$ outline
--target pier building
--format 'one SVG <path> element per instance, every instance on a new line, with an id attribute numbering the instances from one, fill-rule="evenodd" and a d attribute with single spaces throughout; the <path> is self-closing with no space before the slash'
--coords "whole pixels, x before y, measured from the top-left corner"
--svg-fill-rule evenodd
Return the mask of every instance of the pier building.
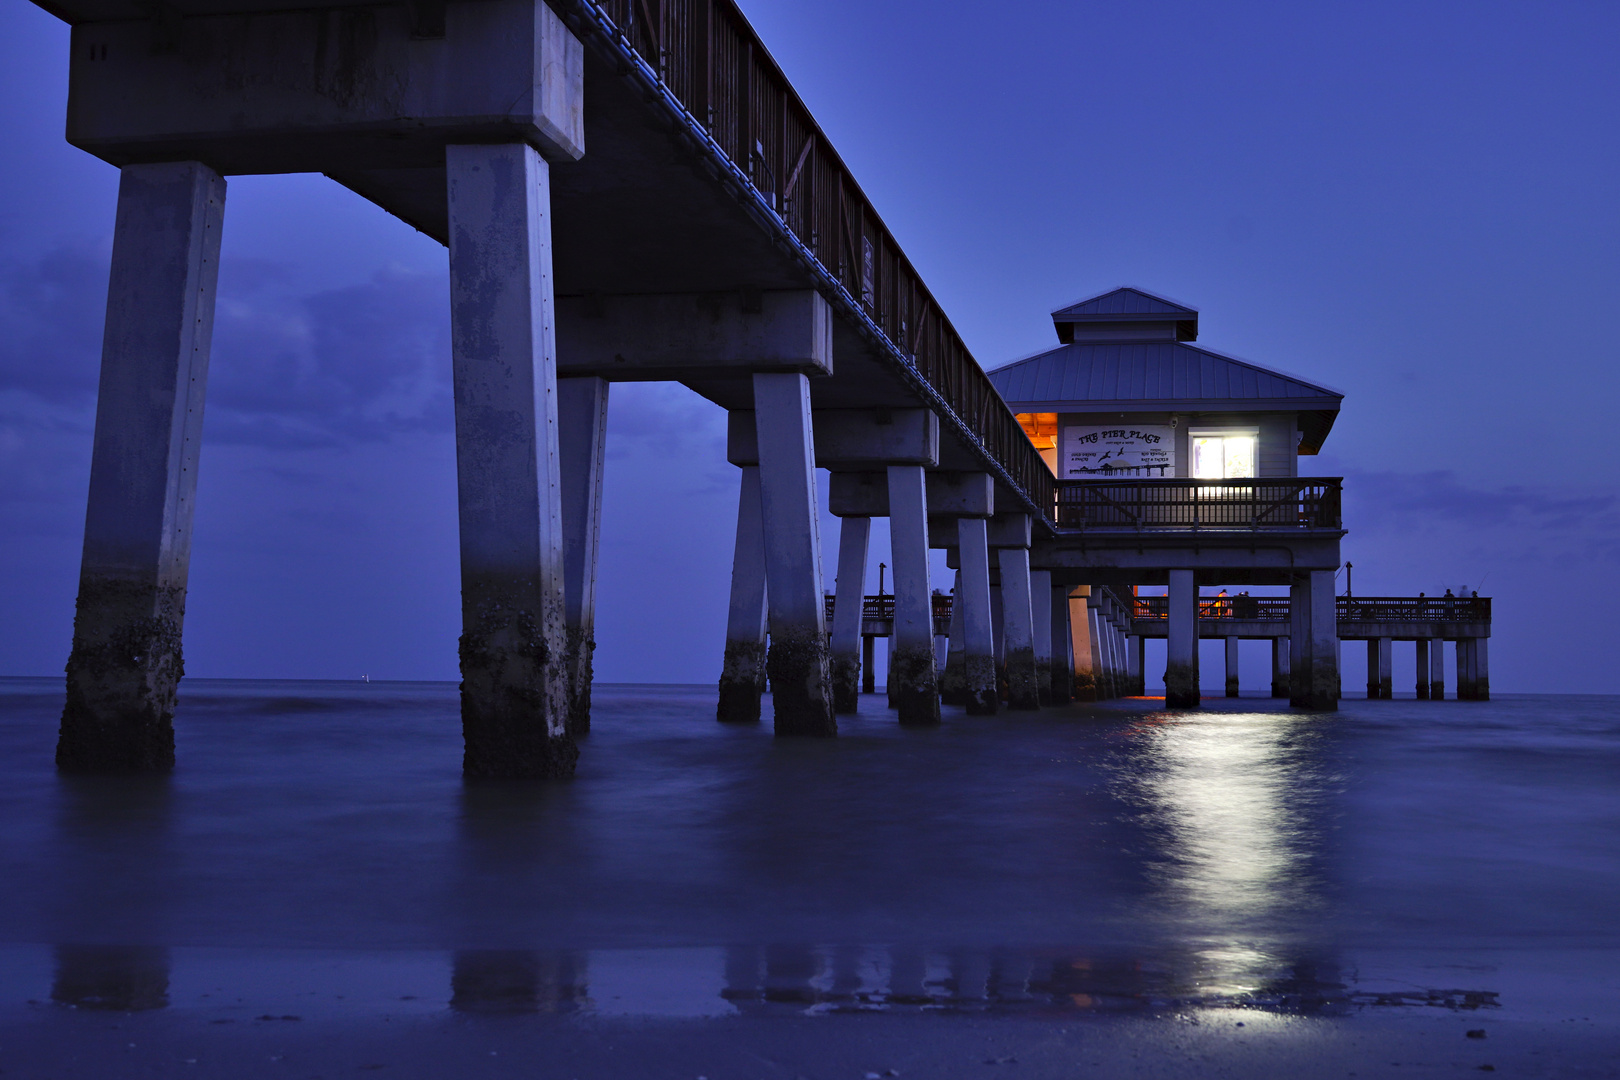
<path id="1" fill-rule="evenodd" d="M 606 410 L 613 381 L 678 381 L 729 411 L 727 457 L 739 470 L 739 506 L 718 718 L 758 722 L 766 680 L 778 735 L 834 736 L 837 712 L 859 707 L 870 518 L 890 518 L 890 692 L 901 724 L 938 724 L 942 697 L 982 714 L 1141 685 L 1130 665 L 1134 584 L 1166 584 L 1172 705 L 1196 704 L 1196 591 L 1200 583 L 1289 585 L 1291 698 L 1304 707 L 1330 708 L 1336 684 L 1333 572 L 1338 564 L 1338 480 L 1298 477 L 1295 459 L 1325 438 L 1340 398 L 1331 391 L 1195 348 L 1197 312 L 1142 293 L 1118 294 L 1058 312 L 1059 349 L 987 377 L 733 0 L 406 0 L 189 0 L 182 7 L 134 0 L 35 0 L 72 25 L 66 139 L 120 170 L 82 565 L 56 762 L 68 771 L 160 771 L 172 767 L 188 566 L 228 175 L 320 172 L 447 247 L 462 590 L 461 703 L 467 776 L 569 776 L 588 726 Z M 831 470 L 828 504 L 839 519 L 837 594 L 827 621 L 816 469 Z M 946 547 L 953 574 L 945 664 L 936 665 L 937 605 L 929 549 Z"/>

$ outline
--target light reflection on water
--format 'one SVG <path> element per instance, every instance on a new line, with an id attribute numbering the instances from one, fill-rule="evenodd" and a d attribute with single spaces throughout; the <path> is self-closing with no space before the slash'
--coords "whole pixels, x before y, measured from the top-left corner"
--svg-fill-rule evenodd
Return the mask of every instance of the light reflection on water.
<path id="1" fill-rule="evenodd" d="M 1312 944 L 1293 928 L 1325 907 L 1319 864 L 1324 829 L 1320 819 L 1332 795 L 1331 782 L 1315 758 L 1316 731 L 1328 720 L 1313 716 L 1273 713 L 1172 713 L 1148 717 L 1133 726 L 1140 754 L 1123 773 L 1125 788 L 1162 837 L 1159 853 L 1146 861 L 1160 917 L 1191 951 L 1203 991 L 1222 996 L 1254 992 Z"/>
<path id="2" fill-rule="evenodd" d="M 1433 943 L 1459 949 L 1559 934 L 1583 944 L 1614 945 L 1619 824 L 1612 813 L 1620 713 L 1615 701 L 1466 703 L 1348 702 L 1338 715 L 1300 715 L 1255 701 L 1178 715 L 1127 703 L 971 720 L 952 710 L 939 731 L 902 731 L 874 698 L 834 742 L 773 741 L 768 729 L 719 728 L 708 688 L 602 687 L 579 779 L 566 785 L 463 785 L 454 686 L 190 683 L 177 724 L 182 765 L 169 779 L 59 778 L 49 764 L 60 682 L 0 679 L 0 877 L 23 884 L 0 892 L 0 1001 L 51 1000 L 81 1008 L 212 1008 L 228 997 L 259 1017 L 345 1008 L 711 1016 L 764 1010 L 991 1009 L 1110 1012 L 1225 1003 L 1282 1011 L 1334 1010 L 1367 999 L 1342 949 Z M 1472 1008 L 1490 1002 L 1487 989 L 1440 983 L 1380 993 L 1388 1000 Z"/>

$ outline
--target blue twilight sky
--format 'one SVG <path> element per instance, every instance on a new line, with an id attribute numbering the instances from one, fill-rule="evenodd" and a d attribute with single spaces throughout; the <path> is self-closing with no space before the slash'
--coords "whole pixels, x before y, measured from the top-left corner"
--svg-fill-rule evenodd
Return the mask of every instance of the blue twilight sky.
<path id="1" fill-rule="evenodd" d="M 1123 283 L 1158 291 L 1202 310 L 1200 343 L 1331 385 L 1348 395 L 1339 425 L 1307 473 L 1344 476 L 1356 592 L 1370 595 L 1478 587 L 1498 599 L 1492 678 L 1498 691 L 1620 691 L 1609 599 L 1620 586 L 1614 329 L 1620 284 L 1619 6 L 1609 3 L 1093 3 L 743 0 L 745 10 L 982 363 L 989 368 L 1052 344 L 1051 308 Z M 445 251 L 319 176 L 231 178 L 187 620 L 187 671 L 196 676 L 454 678 L 458 617 Z M 63 143 L 67 28 L 24 0 L 0 0 L 0 567 L 0 674 L 59 673 L 69 646 L 117 172 Z M 735 497 L 719 411 L 676 385 L 617 385 L 612 394 L 596 670 L 605 680 L 707 682 L 718 676 Z M 1361 649 L 1345 648 L 1345 686 L 1361 682 Z M 1255 645 L 1244 678 L 1258 688 L 1264 661 Z M 1411 656 L 1398 651 L 1397 685 L 1410 684 Z M 829 570 L 837 526 L 823 531 Z"/>

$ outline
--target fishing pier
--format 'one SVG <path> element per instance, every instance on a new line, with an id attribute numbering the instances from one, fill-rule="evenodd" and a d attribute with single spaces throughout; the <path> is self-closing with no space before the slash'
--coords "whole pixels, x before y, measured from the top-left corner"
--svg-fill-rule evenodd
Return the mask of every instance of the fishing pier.
<path id="1" fill-rule="evenodd" d="M 1121 289 L 1054 312 L 1058 349 L 986 374 L 732 0 L 412 0 L 397 3 L 213 0 L 154 6 L 139 0 L 35 0 L 72 25 L 67 141 L 121 170 L 79 593 L 56 763 L 66 771 L 161 771 L 172 767 L 187 577 L 228 175 L 321 172 L 448 248 L 462 593 L 461 710 L 468 777 L 570 776 L 590 719 L 596 569 L 609 390 L 615 381 L 678 381 L 729 412 L 727 458 L 739 470 L 739 512 L 716 716 L 724 722 L 759 722 L 767 683 L 776 734 L 827 738 L 873 676 L 864 579 L 872 517 L 889 518 L 893 590 L 876 616 L 891 637 L 890 696 L 901 725 L 939 724 L 942 700 L 981 715 L 1093 695 L 1098 671 L 1129 668 L 1122 639 L 1141 622 L 1125 597 L 1138 587 L 1165 586 L 1168 704 L 1195 707 L 1201 586 L 1286 586 L 1288 611 L 1261 635 L 1287 641 L 1288 697 L 1302 709 L 1335 706 L 1339 636 L 1347 625 L 1388 641 L 1390 622 L 1342 623 L 1333 585 L 1342 534 L 1338 479 L 1299 477 L 1298 456 L 1316 453 L 1340 407 L 1334 391 L 1196 347 L 1198 312 L 1139 290 Z M 834 559 L 820 536 L 821 469 L 840 530 Z M 946 549 L 950 589 L 929 579 L 929 550 Z M 826 603 L 822 567 L 836 566 L 836 602 Z M 935 591 L 955 596 L 943 617 Z"/>

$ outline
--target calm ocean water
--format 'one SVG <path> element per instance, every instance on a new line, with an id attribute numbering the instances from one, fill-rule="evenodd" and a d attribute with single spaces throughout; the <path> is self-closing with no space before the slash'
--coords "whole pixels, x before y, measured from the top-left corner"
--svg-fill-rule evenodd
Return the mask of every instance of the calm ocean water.
<path id="1" fill-rule="evenodd" d="M 938 731 L 900 730 L 877 696 L 830 741 L 775 741 L 769 731 L 715 725 L 711 687 L 601 686 L 576 780 L 553 785 L 463 784 L 455 687 L 450 684 L 187 681 L 176 721 L 179 766 L 169 778 L 61 778 L 50 763 L 62 691 L 58 680 L 0 679 L 0 1004 L 45 999 L 132 1008 L 180 1004 L 229 989 L 250 1009 L 341 1008 L 560 1007 L 702 1015 L 754 1008 L 996 1007 L 1034 1009 L 1149 1009 L 1196 1001 L 1314 1010 L 1377 1001 L 1489 1008 L 1516 991 L 1522 1000 L 1607 992 L 1620 929 L 1620 698 L 1507 696 L 1488 703 L 1347 700 L 1335 715 L 1293 713 L 1268 700 L 1211 700 L 1203 711 L 1171 713 L 1139 700 L 973 719 L 949 708 Z"/>

